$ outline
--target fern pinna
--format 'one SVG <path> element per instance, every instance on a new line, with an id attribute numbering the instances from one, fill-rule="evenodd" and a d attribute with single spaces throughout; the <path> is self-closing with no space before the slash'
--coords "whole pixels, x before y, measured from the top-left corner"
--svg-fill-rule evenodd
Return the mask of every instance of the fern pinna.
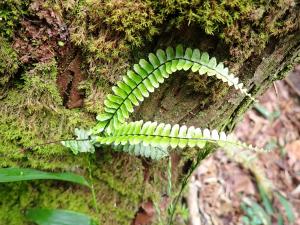
<path id="1" fill-rule="evenodd" d="M 229 70 L 223 63 L 218 63 L 215 57 L 210 58 L 207 52 L 202 52 L 198 49 L 194 49 L 188 48 L 184 49 L 182 45 L 178 45 L 175 50 L 171 47 L 167 47 L 166 51 L 159 49 L 155 53 L 150 53 L 147 60 L 141 59 L 138 64 L 134 64 L 133 70 L 128 70 L 126 75 L 112 88 L 113 94 L 108 94 L 104 102 L 104 113 L 97 116 L 98 123 L 93 129 L 93 144 L 104 145 L 112 145 L 115 149 L 137 155 L 159 159 L 168 155 L 168 149 L 178 147 L 182 148 L 196 146 L 202 149 L 207 142 L 213 142 L 219 145 L 233 144 L 257 150 L 257 149 L 239 142 L 228 139 L 224 132 L 219 133 L 215 130 L 212 131 L 205 129 L 175 125 L 153 122 L 146 122 L 140 121 L 127 123 L 126 121 L 134 110 L 134 106 L 139 106 L 142 101 L 147 97 L 174 72 L 182 70 L 186 71 L 190 69 L 194 72 L 198 72 L 201 75 L 213 76 L 232 86 L 243 94 L 253 99 L 237 78 Z M 77 148 L 81 148 L 84 144 L 76 144 L 76 141 L 62 142 L 66 147 Z M 83 151 L 78 149 L 75 151 Z"/>

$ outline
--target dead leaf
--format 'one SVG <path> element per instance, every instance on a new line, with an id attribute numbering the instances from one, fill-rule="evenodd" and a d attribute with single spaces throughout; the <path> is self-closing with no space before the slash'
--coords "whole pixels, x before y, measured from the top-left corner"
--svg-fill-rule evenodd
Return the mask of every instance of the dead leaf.
<path id="1" fill-rule="evenodd" d="M 286 148 L 289 157 L 289 161 L 288 161 L 290 166 L 292 166 L 298 161 L 300 161 L 300 140 L 297 140 L 292 142 L 288 144 L 287 144 L 285 148 Z"/>

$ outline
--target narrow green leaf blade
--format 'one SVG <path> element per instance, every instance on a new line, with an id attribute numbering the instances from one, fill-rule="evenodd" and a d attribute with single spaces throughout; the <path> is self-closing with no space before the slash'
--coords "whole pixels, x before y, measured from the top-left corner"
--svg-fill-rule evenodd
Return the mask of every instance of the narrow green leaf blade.
<path id="1" fill-rule="evenodd" d="M 262 204 L 263 202 L 264 207 L 269 215 L 271 215 L 276 211 L 273 208 L 271 201 L 268 196 L 264 188 L 261 184 L 258 183 L 258 187 L 259 193 L 262 199 Z"/>
<path id="2" fill-rule="evenodd" d="M 77 224 L 84 225 L 92 225 L 96 224 L 90 217 L 84 214 L 72 211 L 67 210 L 55 209 L 34 208 L 32 209 L 27 210 L 26 215 L 27 219 L 28 219 L 32 221 L 39 225 L 73 225 Z"/>
<path id="3" fill-rule="evenodd" d="M 25 181 L 32 180 L 49 179 L 65 181 L 71 182 L 87 186 L 90 186 L 88 182 L 85 179 L 85 178 L 79 175 L 72 173 L 67 172 L 61 173 L 53 173 L 41 171 L 33 169 L 25 168 L 0 168 L 0 183 L 7 182 Z"/>
<path id="4" fill-rule="evenodd" d="M 282 195 L 278 192 L 276 192 L 276 195 L 280 203 L 281 203 L 285 210 L 286 216 L 287 214 L 288 221 L 292 224 L 294 224 L 295 220 L 295 216 L 293 211 L 291 203 Z"/>

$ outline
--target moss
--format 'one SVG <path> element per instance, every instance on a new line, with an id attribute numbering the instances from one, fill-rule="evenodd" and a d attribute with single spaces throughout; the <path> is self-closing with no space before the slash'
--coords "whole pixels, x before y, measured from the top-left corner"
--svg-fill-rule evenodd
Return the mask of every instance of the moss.
<path id="1" fill-rule="evenodd" d="M 272 37 L 280 37 L 296 29 L 298 25 L 297 18 L 297 11 L 298 9 L 294 1 L 284 0 L 275 0 L 271 1 L 264 1 L 266 2 L 254 1 L 251 11 L 241 16 L 236 22 L 224 29 L 224 30 L 220 35 L 230 47 L 230 53 L 234 58 L 234 60 L 240 63 L 244 62 L 247 59 L 253 54 L 259 54 Z"/>
<path id="2" fill-rule="evenodd" d="M 91 115 L 83 110 L 71 110 L 65 109 L 56 86 L 57 70 L 56 61 L 36 64 L 34 68 L 24 74 L 21 81 L 15 87 L 10 89 L 6 97 L 0 101 L 1 116 L 0 121 L 0 155 L 7 160 L 0 160 L 0 167 L 16 166 L 36 168 L 44 170 L 58 171 L 63 170 L 76 172 L 88 177 L 87 169 L 88 165 L 86 155 L 80 155 L 76 157 L 59 144 L 36 147 L 30 150 L 22 150 L 23 147 L 29 147 L 49 141 L 57 140 L 71 136 L 75 127 L 91 127 L 93 122 Z M 92 215 L 104 224 L 129 224 L 135 214 L 142 195 L 143 177 L 142 165 L 138 159 L 122 155 L 120 157 L 114 156 L 108 151 L 102 151 L 92 165 L 93 176 L 97 195 L 97 203 L 101 213 L 96 214 L 92 205 L 92 196 L 88 190 L 58 183 L 57 187 L 50 182 L 28 183 L 2 185 L 1 193 L 12 193 L 1 198 L 1 208 L 0 221 L 4 221 L 8 224 L 27 224 L 24 219 L 23 214 L 26 208 L 35 207 L 62 208 L 86 213 Z M 11 195 L 16 196 L 11 199 Z"/>
<path id="3" fill-rule="evenodd" d="M 128 66 L 128 62 L 131 56 L 130 53 L 132 48 L 143 46 L 145 41 L 152 39 L 155 34 L 158 34 L 158 29 L 156 25 L 161 23 L 162 19 L 160 15 L 156 15 L 151 7 L 151 5 L 144 1 L 104 1 L 91 0 L 87 1 L 79 1 L 75 4 L 67 4 L 68 1 L 61 5 L 56 4 L 56 8 L 60 13 L 67 12 L 74 17 L 69 20 L 71 41 L 82 49 L 84 53 L 88 72 L 94 76 L 104 78 L 113 83 L 123 74 Z M 56 1 L 49 1 L 49 5 Z"/>
<path id="4" fill-rule="evenodd" d="M 14 76 L 18 69 L 19 65 L 18 57 L 16 53 L 9 43 L 4 38 L 0 36 L 0 83 L 0 87 L 4 88 L 12 77 Z M 1 97 L 1 90 L 0 92 L 0 99 Z"/>
<path id="5" fill-rule="evenodd" d="M 36 207 L 57 208 L 67 209 L 85 213 L 94 217 L 102 224 L 130 224 L 135 215 L 138 205 L 141 200 L 143 192 L 143 175 L 142 166 L 137 158 L 132 158 L 123 154 L 119 156 L 112 155 L 108 152 L 101 152 L 91 163 L 93 181 L 96 194 L 96 199 L 99 213 L 96 213 L 93 203 L 91 191 L 81 186 L 55 181 L 25 182 L 10 184 L 5 184 L 0 187 L 0 195 L 1 199 L 0 208 L 0 221 L 4 221 L 9 225 L 17 225 L 27 224 L 23 214 L 28 208 Z M 70 156 L 69 158 L 73 160 L 73 164 L 67 160 L 64 161 L 66 170 L 73 170 L 77 173 L 89 178 L 87 170 L 87 160 L 82 156 Z M 45 162 L 38 167 L 45 170 L 46 164 L 51 162 Z M 77 160 L 82 161 L 81 165 L 77 165 Z M 124 163 L 128 166 L 124 168 Z"/>
<path id="6" fill-rule="evenodd" d="M 156 8 L 161 14 L 166 16 L 171 15 L 173 16 L 171 23 L 172 24 L 179 28 L 187 24 L 197 24 L 202 27 L 205 32 L 209 34 L 219 33 L 223 27 L 230 26 L 235 21 L 242 15 L 251 11 L 254 2 L 250 1 L 227 0 L 213 1 L 208 0 L 202 1 L 196 1 L 168 0 L 166 1 L 152 1 Z"/>
<path id="7" fill-rule="evenodd" d="M 194 26 L 201 29 L 206 33 L 223 39 L 230 49 L 231 60 L 240 63 L 249 58 L 251 54 L 260 52 L 272 37 L 283 35 L 297 28 L 296 8 L 294 1 L 284 0 L 274 0 L 270 2 L 247 0 L 189 1 L 175 0 L 159 1 L 155 0 L 139 1 L 118 1 L 106 0 L 100 2 L 96 0 L 82 1 L 65 1 L 58 3 L 54 0 L 48 0 L 46 6 L 54 8 L 66 21 L 69 27 L 72 43 L 81 48 L 84 54 L 86 68 L 90 75 L 114 83 L 124 74 L 137 50 L 139 50 L 156 37 L 172 29 L 183 31 L 189 26 Z M 292 17 L 286 17 L 287 13 L 291 13 Z"/>
<path id="8" fill-rule="evenodd" d="M 79 212 L 85 213 L 95 218 L 97 214 L 93 211 L 93 207 L 91 199 L 91 193 L 84 188 L 69 184 L 62 185 L 63 183 L 52 181 L 42 181 L 34 182 L 22 182 L 7 184 L 2 184 L 0 187 L 0 197 L 1 201 L 0 206 L 0 219 L 2 224 L 11 225 L 9 224 L 22 225 L 29 224 L 24 215 L 27 209 L 35 207 L 41 207 L 53 209 L 58 208 L 73 210 Z"/>
<path id="9" fill-rule="evenodd" d="M 28 13 L 27 10 L 30 1 L 28 0 L 7 0 L 5 1 L 1 1 L 0 4 L 0 10 L 1 8 L 0 15 L 0 37 L 12 38 L 15 30 L 19 22 L 20 18 Z"/>
<path id="10" fill-rule="evenodd" d="M 8 160 L 0 162 L 0 166 L 6 166 L 15 165 L 14 161 L 22 159 L 25 165 L 31 165 L 35 167 L 43 163 L 42 159 L 47 160 L 52 155 L 58 155 L 63 158 L 70 154 L 58 144 L 49 145 L 35 148 L 31 151 L 20 151 L 24 147 L 29 147 L 44 143 L 50 140 L 57 140 L 71 136 L 76 126 L 92 126 L 92 120 L 90 115 L 76 110 L 67 110 L 62 105 L 62 100 L 56 86 L 57 69 L 56 62 L 54 62 L 36 64 L 34 68 L 23 75 L 22 80 L 7 92 L 7 96 L 0 101 L 0 111 L 1 115 L 0 122 L 0 154 L 6 156 Z M 51 168 L 56 166 L 47 163 L 45 167 Z M 52 158 L 53 163 L 59 160 L 58 158 Z M 40 160 L 35 160 L 35 156 Z M 60 162 L 61 166 L 64 163 Z"/>
<path id="11" fill-rule="evenodd" d="M 103 111 L 104 101 L 105 98 L 107 94 L 111 93 L 111 87 L 108 82 L 104 79 L 100 78 L 98 79 L 94 77 L 90 77 L 79 85 L 79 89 L 83 91 L 84 91 L 86 98 L 85 96 L 84 103 L 84 108 L 89 112 L 98 114 Z"/>
<path id="12" fill-rule="evenodd" d="M 24 73 L 19 80 L 14 80 L 14 86 L 9 89 L 5 98 L 0 100 L 0 154 L 2 159 L 0 163 L 0 167 L 28 167 L 54 171 L 71 171 L 89 177 L 88 171 L 87 155 L 80 155 L 76 157 L 58 143 L 27 149 L 23 147 L 31 147 L 45 142 L 58 140 L 71 137 L 75 127 L 92 127 L 94 115 L 87 112 L 96 110 L 96 106 L 91 103 L 90 109 L 87 104 L 85 109 L 69 110 L 64 107 L 56 83 L 58 72 L 57 64 L 54 60 L 49 62 L 33 64 L 31 69 Z M 104 224 L 129 224 L 134 216 L 143 193 L 143 167 L 139 159 L 130 157 L 123 154 L 119 156 L 100 149 L 97 159 L 91 164 L 100 213 L 96 215 L 92 205 L 92 197 L 89 191 L 69 184 L 57 183 L 57 187 L 50 182 L 36 182 L 8 184 L 1 186 L 1 205 L 0 222 L 5 221 L 5 224 L 27 224 L 22 214 L 27 208 L 36 207 L 63 208 L 91 214 Z M 93 87 L 87 88 L 88 82 L 82 88 L 87 89 L 87 95 L 93 95 Z M 99 89 L 104 84 L 99 81 Z"/>

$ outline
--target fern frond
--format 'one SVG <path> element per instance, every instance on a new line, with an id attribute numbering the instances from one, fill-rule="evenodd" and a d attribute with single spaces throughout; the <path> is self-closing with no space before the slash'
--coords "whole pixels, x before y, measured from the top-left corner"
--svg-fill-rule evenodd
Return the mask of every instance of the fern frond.
<path id="1" fill-rule="evenodd" d="M 159 49 L 157 50 L 156 54 L 150 53 L 147 60 L 143 59 L 133 66 L 133 70 L 128 70 L 122 81 L 120 81 L 112 89 L 114 94 L 109 94 L 104 102 L 104 110 L 105 112 L 97 117 L 98 123 L 94 130 L 94 133 L 99 133 L 104 131 L 108 134 L 112 134 L 114 130 L 126 121 L 129 117 L 130 113 L 134 112 L 134 107 L 137 106 L 155 90 L 167 78 L 173 73 L 180 70 L 186 71 L 190 69 L 194 72 L 197 72 L 201 75 L 206 74 L 209 76 L 214 76 L 243 93 L 253 99 L 250 94 L 248 94 L 242 83 L 239 83 L 239 78 L 235 77 L 229 70 L 222 62 L 218 64 L 215 57 L 210 58 L 207 52 L 203 52 L 201 53 L 199 49 L 194 49 L 188 48 L 184 49 L 182 45 L 178 45 L 175 50 L 171 47 L 167 47 L 166 51 Z"/>
<path id="2" fill-rule="evenodd" d="M 225 146 L 232 145 L 250 149 L 256 151 L 261 151 L 260 149 L 232 139 L 223 132 L 218 132 L 217 130 L 213 130 L 196 128 L 192 126 L 188 128 L 186 125 L 180 126 L 176 124 L 172 126 L 168 124 L 147 121 L 144 124 L 142 120 L 140 121 L 121 124 L 113 135 L 104 137 L 98 136 L 95 141 L 100 144 L 109 145 L 114 144 L 112 145 L 134 146 L 139 145 L 155 147 L 166 149 L 169 147 L 174 148 L 196 147 L 203 148 L 207 142 L 217 143 L 220 146 Z M 138 155 L 149 155 L 150 153 L 139 152 Z M 132 149 L 131 152 L 135 152 Z"/>

